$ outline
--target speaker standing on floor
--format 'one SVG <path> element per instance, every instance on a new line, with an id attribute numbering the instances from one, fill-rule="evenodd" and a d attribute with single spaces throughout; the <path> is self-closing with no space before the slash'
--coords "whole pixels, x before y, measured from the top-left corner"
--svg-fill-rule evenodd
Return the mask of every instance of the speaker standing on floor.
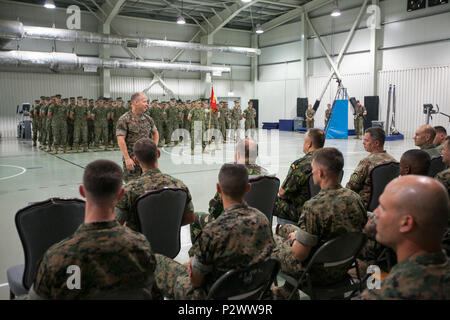
<path id="1" fill-rule="evenodd" d="M 372 125 L 372 121 L 380 120 L 379 119 L 379 96 L 365 96 L 364 99 L 364 105 L 366 109 L 367 113 L 367 115 L 364 120 L 364 130 L 371 127 Z"/>

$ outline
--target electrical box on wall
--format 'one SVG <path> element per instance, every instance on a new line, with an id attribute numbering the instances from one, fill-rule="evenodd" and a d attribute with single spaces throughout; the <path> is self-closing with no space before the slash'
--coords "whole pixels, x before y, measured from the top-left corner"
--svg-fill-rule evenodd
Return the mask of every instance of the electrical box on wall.
<path id="1" fill-rule="evenodd" d="M 407 11 L 412 11 L 420 9 L 424 9 L 426 6 L 426 0 L 407 0 Z"/>

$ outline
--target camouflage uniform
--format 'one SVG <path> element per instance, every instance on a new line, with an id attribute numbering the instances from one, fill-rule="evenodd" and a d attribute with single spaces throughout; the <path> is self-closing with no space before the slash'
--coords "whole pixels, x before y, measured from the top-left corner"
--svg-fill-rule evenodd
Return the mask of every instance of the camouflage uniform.
<path id="1" fill-rule="evenodd" d="M 221 214 L 219 218 L 207 225 L 193 247 L 194 255 L 191 265 L 194 272 L 205 276 L 205 282 L 201 288 L 193 290 L 186 267 L 172 260 L 156 254 L 157 266 L 155 273 L 157 286 L 165 296 L 176 299 L 189 299 L 196 298 L 204 299 L 212 284 L 221 276 L 231 269 L 246 268 L 254 264 L 262 262 L 269 258 L 275 245 L 270 224 L 266 216 L 258 210 L 243 204 L 232 204 Z"/>
<path id="2" fill-rule="evenodd" d="M 32 131 L 33 135 L 32 138 L 33 142 L 33 146 L 37 146 L 36 145 L 38 139 L 38 135 L 40 127 L 40 117 L 39 119 L 40 106 L 41 106 L 38 100 L 36 100 L 35 103 L 36 104 L 31 107 L 30 113 L 30 117 L 32 120 Z"/>
<path id="3" fill-rule="evenodd" d="M 172 134 L 177 127 L 179 116 L 179 112 L 177 107 L 175 106 L 170 106 L 170 105 L 165 109 L 167 116 L 166 127 L 165 136 L 164 134 L 166 144 L 170 144 L 172 140 Z"/>
<path id="4" fill-rule="evenodd" d="M 291 225 L 283 225 L 279 230 L 279 236 L 275 234 L 275 240 L 278 246 L 274 251 L 273 255 L 281 261 L 281 270 L 293 277 L 298 278 L 302 271 L 302 265 L 306 265 L 308 261 L 321 246 L 328 241 L 346 233 L 353 232 L 362 232 L 367 220 L 367 214 L 359 195 L 354 192 L 339 185 L 323 189 L 314 197 L 306 202 L 303 206 L 302 213 L 298 223 L 299 227 Z M 314 284 L 324 285 L 331 284 L 341 279 L 347 273 L 348 267 L 329 268 L 325 269 L 321 266 L 315 266 L 310 273 Z M 292 253 L 292 248 L 286 241 L 290 232 L 296 232 L 296 240 L 305 246 L 312 247 L 311 251 L 307 260 L 303 262 L 296 260 Z"/>
<path id="5" fill-rule="evenodd" d="M 363 129 L 364 117 L 364 113 L 366 113 L 366 109 L 364 106 L 360 105 L 361 106 L 356 106 L 355 111 L 354 119 L 354 123 L 355 133 L 357 137 L 362 136 L 364 128 Z"/>
<path id="6" fill-rule="evenodd" d="M 448 191 L 450 197 L 450 168 L 447 169 L 438 173 L 435 177 L 439 182 L 443 184 Z"/>
<path id="7" fill-rule="evenodd" d="M 240 121 L 242 116 L 242 112 L 240 107 L 237 108 L 235 107 L 234 106 L 231 112 L 231 129 L 236 130 L 240 129 Z"/>
<path id="8" fill-rule="evenodd" d="M 224 209 L 222 199 L 217 191 L 214 198 L 209 201 L 209 214 L 204 212 L 195 212 L 195 222 L 190 225 L 191 241 L 193 244 L 201 232 L 205 225 L 218 218 Z M 244 164 L 247 170 L 249 176 L 254 175 L 265 175 L 269 172 L 264 168 L 256 164 L 246 163 L 248 164 Z"/>
<path id="9" fill-rule="evenodd" d="M 51 103 L 49 103 L 44 105 L 41 109 L 41 122 L 43 130 L 42 141 L 43 146 L 48 146 L 49 150 L 51 147 L 53 138 L 51 130 L 51 119 L 48 118 L 48 110 Z"/>
<path id="10" fill-rule="evenodd" d="M 152 118 L 147 115 L 143 114 L 140 116 L 135 115 L 130 111 L 128 111 L 118 119 L 116 130 L 116 136 L 124 136 L 127 149 L 129 155 L 132 160 L 134 156 L 133 149 L 135 142 L 142 138 L 148 138 L 152 139 L 153 135 L 157 130 Z M 130 171 L 126 168 L 125 160 L 126 159 L 122 158 L 123 162 L 124 178 L 125 182 L 128 182 L 131 178 L 141 176 L 142 170 L 139 165 L 135 164 L 134 170 Z"/>
<path id="11" fill-rule="evenodd" d="M 66 151 L 67 145 L 67 122 L 68 110 L 67 106 L 62 105 L 58 105 L 55 103 L 49 107 L 48 113 L 50 111 L 52 115 L 51 122 L 54 139 L 54 147 L 56 153 L 58 146 Z"/>
<path id="12" fill-rule="evenodd" d="M 186 185 L 181 181 L 167 174 L 163 174 L 159 169 L 150 169 L 144 172 L 143 172 L 141 176 L 129 182 L 125 187 L 125 194 L 121 199 L 116 206 L 119 210 L 116 211 L 116 220 L 123 224 L 125 221 L 127 226 L 132 229 L 138 231 L 139 227 L 137 223 L 137 214 L 136 201 L 138 197 L 148 191 L 157 190 L 165 188 L 180 188 L 187 191 L 187 197 L 184 211 L 184 215 L 194 211 L 192 200 L 192 197 Z"/>
<path id="13" fill-rule="evenodd" d="M 306 121 L 306 126 L 307 130 L 313 128 L 314 128 L 314 122 L 315 110 L 311 108 L 312 109 L 307 109 L 305 113 L 305 116 L 309 117 L 309 118 L 313 118 L 313 120 L 307 120 L 306 117 L 305 117 Z"/>
<path id="14" fill-rule="evenodd" d="M 218 117 L 219 129 L 221 132 L 223 137 L 223 141 L 226 141 L 226 111 L 224 107 L 220 107 L 219 105 L 218 110 Z"/>
<path id="15" fill-rule="evenodd" d="M 188 121 L 188 117 L 191 110 L 191 108 L 185 107 L 183 110 L 183 128 L 189 132 L 190 132 L 191 127 L 191 123 Z"/>
<path id="16" fill-rule="evenodd" d="M 368 300 L 389 300 L 393 299 L 416 300 L 450 300 L 450 266 L 448 257 L 442 252 L 431 253 L 423 254 L 407 258 L 393 267 L 386 278 L 382 280 L 380 289 L 366 289 L 362 294 L 362 298 Z"/>
<path id="17" fill-rule="evenodd" d="M 428 153 L 429 154 L 431 159 L 442 156 L 441 155 L 441 153 L 437 150 L 435 145 L 434 144 L 431 144 L 424 146 L 420 148 L 422 150 Z"/>
<path id="18" fill-rule="evenodd" d="M 245 130 L 251 129 L 255 129 L 256 127 L 255 122 L 256 114 L 256 110 L 253 108 L 246 108 L 248 109 L 244 110 L 245 120 Z"/>
<path id="19" fill-rule="evenodd" d="M 90 116 L 87 120 L 88 132 L 88 145 L 91 146 L 94 144 L 95 140 L 95 128 L 94 121 Z M 87 108 L 88 114 L 88 115 L 93 114 L 94 105 L 89 104 Z"/>
<path id="20" fill-rule="evenodd" d="M 46 121 L 43 115 L 43 111 L 47 104 L 45 102 L 40 104 L 39 109 L 38 118 L 39 116 L 39 138 L 38 138 L 40 146 L 38 147 L 41 149 L 43 148 L 46 143 L 45 138 L 46 140 L 46 125 L 45 127 Z"/>
<path id="21" fill-rule="evenodd" d="M 360 161 L 357 167 L 351 176 L 349 181 L 345 187 L 354 191 L 360 195 L 363 202 L 366 208 L 368 208 L 371 196 L 371 186 L 372 182 L 371 177 L 371 172 L 375 167 L 384 163 L 393 162 L 397 161 L 385 151 L 381 151 L 372 153 L 368 156 Z"/>
<path id="22" fill-rule="evenodd" d="M 100 139 L 106 147 L 108 144 L 108 119 L 107 121 L 108 112 L 107 108 L 103 105 L 104 106 L 98 106 L 94 107 L 90 114 L 91 117 L 94 117 L 95 135 L 95 144 L 96 148 L 99 148 L 100 144 Z"/>
<path id="23" fill-rule="evenodd" d="M 87 150 L 88 134 L 87 119 L 86 119 L 88 112 L 88 108 L 84 105 L 76 105 L 69 113 L 74 117 L 73 126 L 74 131 L 73 134 L 73 141 L 75 150 L 78 150 L 79 146 L 83 147 L 86 152 Z"/>
<path id="24" fill-rule="evenodd" d="M 329 123 L 331 113 L 331 109 L 329 109 L 327 108 L 325 112 L 325 126 L 326 128 L 328 121 Z"/>
<path id="25" fill-rule="evenodd" d="M 201 128 L 197 129 L 200 131 L 201 136 L 200 138 L 202 142 L 202 148 L 203 150 L 206 146 L 206 142 L 204 141 L 203 134 L 205 130 L 205 124 L 204 122 L 205 118 L 205 114 L 202 108 L 193 107 L 188 116 L 191 118 L 191 130 L 190 134 L 191 140 L 191 149 L 193 152 L 195 145 L 195 139 L 196 137 L 194 136 L 195 130 L 195 122 L 200 122 Z"/>
<path id="26" fill-rule="evenodd" d="M 142 235 L 118 224 L 114 221 L 106 221 L 83 224 L 78 229 L 71 237 L 67 238 L 48 249 L 41 260 L 32 289 L 30 291 L 29 298 L 60 299 L 93 299 L 107 297 L 116 295 L 123 298 L 149 297 L 152 290 L 156 293 L 154 273 L 156 262 L 147 239 Z M 66 283 L 70 276 L 67 272 L 67 268 L 72 265 L 76 265 L 81 269 L 80 279 L 81 289 L 68 289 Z"/>
<path id="27" fill-rule="evenodd" d="M 68 116 L 66 121 L 67 123 L 67 140 L 66 145 L 71 148 L 73 147 L 74 137 L 74 120 L 73 120 L 69 117 Z M 74 103 L 70 103 L 67 107 L 67 112 L 69 115 L 76 106 L 76 104 Z"/>
<path id="28" fill-rule="evenodd" d="M 286 178 L 281 187 L 285 191 L 284 198 L 278 197 L 274 207 L 273 214 L 274 215 L 280 218 L 289 220 L 295 222 L 299 221 L 299 216 L 301 212 L 303 204 L 310 198 L 308 187 L 309 177 L 312 171 L 311 165 L 313 152 L 309 153 L 292 163 L 289 170 Z"/>

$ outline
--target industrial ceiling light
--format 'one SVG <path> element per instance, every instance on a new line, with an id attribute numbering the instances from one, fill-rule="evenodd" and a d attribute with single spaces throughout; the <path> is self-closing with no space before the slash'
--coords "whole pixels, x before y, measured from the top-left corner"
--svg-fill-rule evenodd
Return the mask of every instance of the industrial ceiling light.
<path id="1" fill-rule="evenodd" d="M 186 23 L 186 22 L 183 16 L 179 16 L 177 19 L 177 24 L 178 24 L 182 25 Z"/>
<path id="2" fill-rule="evenodd" d="M 256 32 L 257 34 L 261 34 L 265 32 L 264 31 L 259 23 L 256 27 L 255 33 Z"/>
<path id="3" fill-rule="evenodd" d="M 48 9 L 54 9 L 56 8 L 55 4 L 53 0 L 46 0 L 44 4 L 44 7 Z"/>
<path id="4" fill-rule="evenodd" d="M 333 10 L 331 14 L 332 17 L 337 17 L 341 15 L 341 13 L 338 7 L 338 3 L 337 0 L 336 0 L 335 4 L 335 8 Z"/>
<path id="5" fill-rule="evenodd" d="M 253 0 L 240 0 L 244 3 L 248 3 L 252 1 Z"/>

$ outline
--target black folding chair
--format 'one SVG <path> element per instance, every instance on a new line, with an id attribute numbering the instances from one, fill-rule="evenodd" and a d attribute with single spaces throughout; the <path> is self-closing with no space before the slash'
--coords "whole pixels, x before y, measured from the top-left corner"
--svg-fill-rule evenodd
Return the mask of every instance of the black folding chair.
<path id="1" fill-rule="evenodd" d="M 319 186 L 315 184 L 313 179 L 313 175 L 311 174 L 308 181 L 309 185 L 308 186 L 309 198 L 313 198 L 315 196 L 319 193 L 321 189 L 320 186 Z M 341 183 L 344 173 L 344 171 L 342 170 L 339 178 Z"/>
<path id="2" fill-rule="evenodd" d="M 270 290 L 272 284 L 275 280 L 280 268 L 280 262 L 270 257 L 268 260 L 240 270 L 234 269 L 229 271 L 220 277 L 213 285 L 209 291 L 207 299 L 210 300 L 261 300 Z"/>
<path id="3" fill-rule="evenodd" d="M 184 189 L 178 188 L 165 188 L 158 190 L 150 191 L 139 197 L 136 202 L 138 226 L 141 233 L 144 234 L 150 243 L 153 252 L 165 255 L 171 259 L 177 256 L 181 248 L 180 237 L 181 224 L 187 199 L 187 193 Z"/>
<path id="4" fill-rule="evenodd" d="M 444 233 L 442 242 L 443 248 L 445 251 L 448 257 L 450 257 L 450 228 L 447 228 L 446 232 Z"/>
<path id="5" fill-rule="evenodd" d="M 399 162 L 388 162 L 374 167 L 370 173 L 372 181 L 371 190 L 371 197 L 369 202 L 368 211 L 372 212 L 378 207 L 379 203 L 379 198 L 383 192 L 387 184 L 391 181 L 399 176 L 400 172 Z"/>
<path id="6" fill-rule="evenodd" d="M 323 299 L 344 298 L 346 293 L 351 293 L 348 299 L 354 296 L 355 293 L 361 289 L 361 278 L 358 268 L 357 257 L 367 240 L 366 234 L 360 233 L 348 233 L 329 241 L 322 245 L 315 253 L 309 261 L 305 269 L 297 280 L 281 271 L 280 276 L 286 280 L 290 284 L 294 286 L 294 289 L 290 295 L 291 300 L 298 288 L 309 295 L 311 299 Z M 318 266 L 325 268 L 333 268 L 340 267 L 349 269 L 355 267 L 358 281 L 355 281 L 350 275 L 345 274 L 341 280 L 331 285 L 321 286 L 313 285 L 312 280 L 310 275 L 311 269 Z"/>
<path id="7" fill-rule="evenodd" d="M 35 203 L 20 210 L 16 213 L 15 220 L 17 230 L 24 250 L 25 264 L 13 266 L 7 270 L 7 277 L 10 290 L 10 298 L 12 299 L 16 296 L 27 294 L 35 278 L 39 262 L 42 257 L 49 247 L 72 235 L 84 221 L 85 213 L 85 201 L 78 199 L 68 199 L 52 198 L 45 201 Z"/>
<path id="8" fill-rule="evenodd" d="M 249 176 L 249 182 L 251 185 L 250 191 L 246 194 L 245 199 L 248 205 L 257 209 L 266 215 L 272 225 L 272 220 L 273 208 L 275 204 L 276 199 L 280 184 L 280 181 L 277 177 L 268 175 L 262 175 L 260 176 Z"/>
<path id="9" fill-rule="evenodd" d="M 428 176 L 430 177 L 434 177 L 440 172 L 446 169 L 446 166 L 442 159 L 442 156 L 441 156 L 431 159 L 431 161 L 430 166 L 428 172 Z"/>

